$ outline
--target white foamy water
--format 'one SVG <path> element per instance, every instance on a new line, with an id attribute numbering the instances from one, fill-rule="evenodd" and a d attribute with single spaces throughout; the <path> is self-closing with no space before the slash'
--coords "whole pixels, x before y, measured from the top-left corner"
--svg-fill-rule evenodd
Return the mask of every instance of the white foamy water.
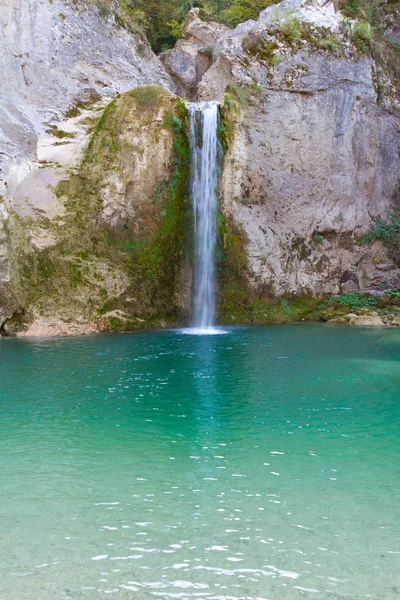
<path id="1" fill-rule="evenodd" d="M 208 102 L 206 103 L 190 103 L 188 107 L 190 114 L 190 130 L 192 161 L 192 173 L 191 192 L 194 211 L 195 225 L 195 284 L 193 314 L 193 327 L 197 329 L 197 333 L 204 334 L 219 333 L 213 326 L 215 314 L 215 260 L 214 256 L 216 243 L 217 184 L 218 180 L 218 140 L 217 136 L 218 122 L 218 102 Z"/>
<path id="2" fill-rule="evenodd" d="M 227 334 L 228 332 L 227 330 L 219 329 L 221 328 L 209 327 L 205 328 L 197 327 L 192 327 L 190 328 L 186 328 L 178 330 L 180 334 L 181 333 L 187 335 L 218 335 Z"/>

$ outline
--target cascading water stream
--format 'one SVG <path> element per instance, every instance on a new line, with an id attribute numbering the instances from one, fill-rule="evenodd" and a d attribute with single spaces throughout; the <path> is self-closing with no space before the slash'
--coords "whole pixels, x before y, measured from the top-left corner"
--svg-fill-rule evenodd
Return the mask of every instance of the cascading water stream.
<path id="1" fill-rule="evenodd" d="M 218 151 L 218 102 L 208 102 L 206 103 L 191 103 L 187 105 L 190 115 L 190 132 L 192 159 L 192 169 L 191 192 L 194 212 L 195 226 L 195 265 L 194 288 L 193 327 L 200 332 L 217 332 L 213 328 L 215 313 L 215 251 L 217 232 L 216 224 L 217 216 Z"/>

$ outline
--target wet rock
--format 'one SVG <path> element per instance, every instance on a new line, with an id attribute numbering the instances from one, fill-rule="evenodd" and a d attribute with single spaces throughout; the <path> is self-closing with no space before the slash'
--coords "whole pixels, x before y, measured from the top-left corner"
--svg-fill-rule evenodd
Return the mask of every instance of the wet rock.
<path id="1" fill-rule="evenodd" d="M 93 323 L 66 322 L 56 318 L 38 318 L 23 331 L 17 332 L 16 337 L 63 337 L 71 335 L 84 335 L 96 333 L 100 331 L 97 324 Z"/>
<path id="2" fill-rule="evenodd" d="M 335 324 L 348 324 L 348 318 L 345 316 L 341 317 L 337 317 L 330 319 L 329 319 L 328 323 Z"/>
<path id="3" fill-rule="evenodd" d="M 400 327 L 400 315 L 390 315 L 383 317 L 383 319 L 384 323 L 391 326 Z"/>
<path id="4" fill-rule="evenodd" d="M 352 315 L 348 320 L 348 324 L 351 326 L 375 327 L 379 327 L 385 325 L 381 317 L 377 316 L 366 315 L 364 316 Z"/>

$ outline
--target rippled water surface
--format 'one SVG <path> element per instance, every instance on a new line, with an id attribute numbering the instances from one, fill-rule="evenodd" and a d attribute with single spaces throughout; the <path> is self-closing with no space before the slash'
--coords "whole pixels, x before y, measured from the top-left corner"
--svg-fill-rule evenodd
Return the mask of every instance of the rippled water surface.
<path id="1" fill-rule="evenodd" d="M 225 335 L 189 336 L 175 332 L 50 340 L 0 340 L 0 441 L 1 463 L 0 498 L 0 599 L 5 600 L 93 599 L 113 595 L 123 600 L 169 598 L 294 600 L 298 598 L 399 600 L 400 594 L 400 332 L 393 330 L 367 330 L 325 326 L 294 325 L 232 330 Z"/>

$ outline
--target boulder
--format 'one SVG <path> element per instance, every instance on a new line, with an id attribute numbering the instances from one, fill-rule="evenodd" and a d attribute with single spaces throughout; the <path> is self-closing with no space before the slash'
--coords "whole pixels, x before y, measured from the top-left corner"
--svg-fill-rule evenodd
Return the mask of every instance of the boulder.
<path id="1" fill-rule="evenodd" d="M 182 40 L 177 41 L 176 47 L 160 55 L 167 71 L 171 76 L 176 86 L 177 92 L 180 96 L 193 100 L 197 99 L 199 84 L 210 67 L 222 44 L 222 39 L 229 31 L 227 27 L 215 22 L 203 22 L 200 17 L 200 9 L 195 8 L 190 11 L 186 17 L 183 25 Z"/>
<path id="2" fill-rule="evenodd" d="M 352 315 L 348 320 L 348 324 L 352 326 L 373 327 L 379 327 L 385 325 L 381 317 L 369 315 L 361 316 Z"/>
<path id="3" fill-rule="evenodd" d="M 383 317 L 383 319 L 384 323 L 391 326 L 400 327 L 400 315 L 390 315 Z"/>

